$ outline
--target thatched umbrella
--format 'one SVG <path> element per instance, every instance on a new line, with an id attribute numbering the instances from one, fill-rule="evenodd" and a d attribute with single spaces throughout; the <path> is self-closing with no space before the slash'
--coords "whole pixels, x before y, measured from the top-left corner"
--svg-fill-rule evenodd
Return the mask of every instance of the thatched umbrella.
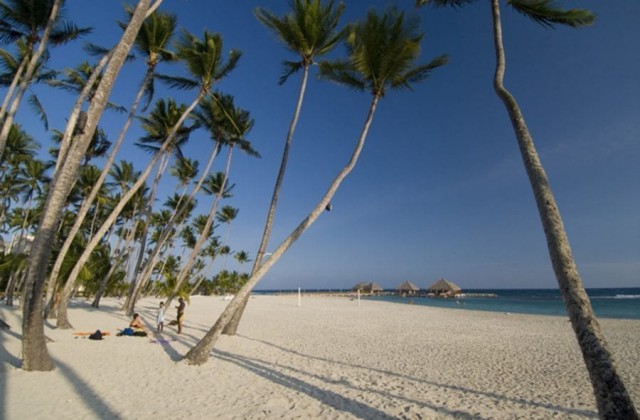
<path id="1" fill-rule="evenodd" d="M 369 288 L 371 283 L 364 282 L 360 282 L 353 286 L 351 290 L 354 291 L 354 292 L 359 290 L 359 291 L 363 292 L 368 291 L 368 287 Z"/>
<path id="2" fill-rule="evenodd" d="M 435 282 L 427 288 L 427 293 L 433 293 L 437 295 L 455 295 L 461 293 L 462 289 L 456 284 L 445 279 L 440 279 Z"/>
<path id="3" fill-rule="evenodd" d="M 383 288 L 378 284 L 374 282 L 375 283 L 370 283 L 370 292 L 374 293 L 375 292 L 379 292 L 383 291 Z"/>
<path id="4" fill-rule="evenodd" d="M 416 285 L 409 281 L 406 281 L 402 283 L 402 284 L 398 286 L 397 290 L 402 293 L 407 293 L 411 294 L 415 293 L 419 291 L 419 289 Z"/>

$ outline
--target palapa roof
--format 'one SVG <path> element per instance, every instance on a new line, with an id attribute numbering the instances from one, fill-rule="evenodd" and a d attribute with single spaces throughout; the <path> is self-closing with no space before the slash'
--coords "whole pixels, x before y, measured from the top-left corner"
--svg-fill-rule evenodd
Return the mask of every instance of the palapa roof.
<path id="1" fill-rule="evenodd" d="M 450 292 L 458 292 L 462 290 L 458 285 L 445 279 L 440 279 L 435 282 L 427 288 L 427 292 L 443 292 L 441 291 Z"/>
<path id="2" fill-rule="evenodd" d="M 378 284 L 374 282 L 372 283 L 370 283 L 370 290 L 375 292 L 376 291 L 383 291 L 383 288 Z"/>
<path id="3" fill-rule="evenodd" d="M 380 286 L 376 283 L 362 282 L 360 282 L 353 286 L 352 291 L 356 291 L 358 290 L 366 292 L 374 292 L 381 291 L 383 290 L 381 286 Z"/>
<path id="4" fill-rule="evenodd" d="M 409 281 L 406 281 L 399 285 L 397 289 L 403 291 L 419 291 L 419 289 L 416 285 Z"/>

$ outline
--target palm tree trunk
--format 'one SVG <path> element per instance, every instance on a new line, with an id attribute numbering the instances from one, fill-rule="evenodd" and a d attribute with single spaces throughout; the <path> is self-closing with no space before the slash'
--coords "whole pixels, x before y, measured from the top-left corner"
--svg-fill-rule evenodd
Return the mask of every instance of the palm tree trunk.
<path id="1" fill-rule="evenodd" d="M 16 88 L 27 65 L 29 60 L 29 56 L 25 55 L 20 64 L 5 96 L 5 98 L 0 109 L 0 120 L 3 119 L 10 101 L 14 94 Z"/>
<path id="2" fill-rule="evenodd" d="M 348 163 L 338 174 L 321 200 L 312 211 L 292 232 L 278 247 L 272 254 L 270 258 L 256 270 L 227 306 L 214 325 L 196 345 L 187 354 L 185 358 L 189 364 L 196 365 L 204 364 L 208 359 L 209 355 L 221 333 L 231 319 L 233 315 L 239 308 L 243 300 L 247 299 L 254 287 L 259 281 L 282 256 L 298 239 L 319 217 L 323 213 L 343 181 L 355 167 L 365 142 L 378 103 L 379 97 L 374 95 L 364 126 L 353 153 Z"/>
<path id="3" fill-rule="evenodd" d="M 536 201 L 553 267 L 573 329 L 576 335 L 591 381 L 600 417 L 610 419 L 637 419 L 638 415 L 622 380 L 617 372 L 614 360 L 599 323 L 596 318 L 577 269 L 559 211 L 551 190 L 550 184 L 539 158 L 523 116 L 515 99 L 504 86 L 505 58 L 500 17 L 499 0 L 492 0 L 492 5 L 494 28 L 494 39 L 497 62 L 494 84 L 495 90 L 509 113 L 527 173 Z"/>
<path id="4" fill-rule="evenodd" d="M 142 281 L 139 275 L 144 258 L 145 250 L 146 252 L 147 241 L 153 206 L 158 185 L 162 175 L 167 166 L 170 157 L 166 150 L 163 155 L 155 176 L 148 202 L 148 204 L 145 209 L 143 230 L 135 266 L 133 272 L 134 280 L 128 294 L 124 304 L 123 309 L 127 315 L 132 316 L 134 312 L 135 295 L 140 291 Z"/>
<path id="5" fill-rule="evenodd" d="M 72 145 L 63 165 L 55 172 L 38 229 L 33 242 L 28 262 L 23 299 L 23 369 L 27 370 L 48 371 L 54 369 L 52 360 L 48 353 L 44 334 L 43 305 L 42 294 L 46 277 L 46 271 L 51 254 L 52 242 L 66 201 L 77 175 L 80 164 L 103 112 L 115 81 L 142 24 L 146 12 L 150 4 L 150 0 L 140 0 L 114 52 L 104 76 L 97 88 L 87 116 L 85 130 Z"/>
<path id="6" fill-rule="evenodd" d="M 58 156 L 55 169 L 57 171 L 66 158 L 66 154 L 72 137 L 77 128 L 79 116 L 81 115 L 83 105 L 87 99 L 99 75 L 101 75 L 103 70 L 108 64 L 113 54 L 113 49 L 103 56 L 96 66 L 87 80 L 76 101 L 69 117 L 59 148 Z"/>
<path id="7" fill-rule="evenodd" d="M 179 210 L 173 213 L 172 216 L 166 226 L 161 233 L 156 244 L 156 245 L 148 259 L 147 263 L 140 275 L 142 281 L 146 283 L 150 277 L 157 261 L 158 256 L 162 247 L 166 242 L 177 220 L 181 219 L 189 207 L 189 205 L 193 200 L 197 192 L 199 192 L 203 184 L 218 153 L 221 144 L 217 141 L 213 149 L 206 167 L 202 173 L 196 185 L 193 189 L 189 196 L 183 203 Z M 134 306 L 136 302 L 134 299 Z"/>
<path id="8" fill-rule="evenodd" d="M 310 65 L 305 65 L 298 99 L 288 132 L 278 174 L 274 188 L 262 238 L 251 273 L 253 275 L 262 263 L 269 241 L 280 191 L 283 181 L 288 161 L 289 152 L 300 113 L 306 89 Z M 242 302 L 223 332 L 228 335 L 235 335 L 249 298 L 247 294 L 247 298 Z"/>
<path id="9" fill-rule="evenodd" d="M 55 0 L 52 5 L 50 16 L 42 36 L 39 43 L 38 48 L 31 58 L 21 79 L 18 90 L 9 109 L 4 116 L 2 128 L 0 131 L 0 158 L 3 155 L 10 129 L 13 124 L 14 118 L 23 96 L 35 72 L 39 60 L 44 52 L 49 39 L 50 34 L 57 17 L 60 8 L 62 4 L 62 0 Z M 15 77 L 21 77 L 17 73 Z"/>
<path id="10" fill-rule="evenodd" d="M 187 117 L 198 104 L 204 95 L 204 92 L 200 92 L 198 96 L 182 115 L 167 137 L 167 138 L 150 162 L 145 170 L 128 192 L 124 195 L 100 228 L 89 242 L 73 268 L 68 278 L 65 287 L 67 291 L 66 297 L 62 292 L 60 298 L 60 302 L 58 305 L 58 313 L 57 326 L 60 328 L 71 328 L 67 315 L 68 295 L 79 275 L 80 271 L 89 258 L 94 249 L 100 242 L 105 234 L 113 224 L 130 199 L 134 196 L 144 183 L 151 172 L 157 161 L 171 145 L 179 128 Z M 149 0 L 143 0 L 148 3 Z"/>
<path id="11" fill-rule="evenodd" d="M 183 267 L 176 280 L 176 284 L 172 293 L 168 298 L 166 303 L 167 307 L 171 307 L 171 301 L 175 298 L 186 279 L 203 245 L 207 239 L 216 215 L 219 202 L 224 194 L 229 175 L 233 151 L 233 146 L 231 146 L 229 150 L 225 171 L 221 187 L 214 200 L 209 214 L 201 235 L 199 237 L 192 251 L 188 260 Z"/>

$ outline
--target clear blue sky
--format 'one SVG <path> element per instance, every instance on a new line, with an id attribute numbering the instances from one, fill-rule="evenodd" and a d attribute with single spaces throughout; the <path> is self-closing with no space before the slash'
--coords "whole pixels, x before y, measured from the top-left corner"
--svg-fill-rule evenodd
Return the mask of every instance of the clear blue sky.
<path id="1" fill-rule="evenodd" d="M 451 61 L 412 91 L 390 92 L 380 105 L 359 163 L 333 200 L 333 211 L 324 214 L 259 284 L 260 289 L 297 288 L 348 288 L 359 281 L 374 281 L 389 289 L 408 279 L 423 288 L 442 276 L 466 288 L 523 288 L 556 287 L 538 215 L 507 114 L 491 88 L 494 65 L 489 1 L 481 0 L 460 10 L 423 8 L 418 13 L 422 17 L 424 62 L 446 52 Z M 585 29 L 546 29 L 504 7 L 503 20 L 507 62 L 506 83 L 523 110 L 560 207 L 581 275 L 587 287 L 640 287 L 640 24 L 640 3 L 633 1 L 608 2 L 590 0 L 561 2 L 564 6 L 589 8 L 597 13 L 597 23 Z M 226 203 L 241 209 L 228 237 L 230 246 L 255 256 L 300 80 L 296 75 L 284 86 L 277 85 L 282 60 L 294 58 L 251 14 L 258 5 L 282 15 L 288 3 L 281 0 L 211 2 L 207 0 L 165 0 L 161 9 L 178 14 L 180 26 L 200 36 L 205 29 L 222 34 L 226 48 L 240 49 L 244 54 L 237 69 L 218 88 L 235 96 L 237 105 L 249 110 L 257 122 L 249 137 L 263 159 L 237 156 L 231 172 L 235 195 Z M 295 139 L 272 238 L 272 250 L 306 216 L 349 157 L 366 116 L 370 96 L 314 79 L 310 82 Z M 78 24 L 96 28 L 88 40 L 108 46 L 121 34 L 113 21 L 123 17 L 120 1 L 68 0 L 67 15 Z M 72 101 L 70 94 L 36 88 L 50 113 L 52 127 L 62 129 Z M 143 74 L 142 64 L 130 64 L 122 74 L 111 100 L 129 107 Z M 83 59 L 79 43 L 53 51 L 53 66 L 75 65 Z M 387 1 L 347 1 L 344 23 L 363 17 L 370 6 L 383 9 Z M 135 162 L 139 170 L 148 157 L 132 145 L 141 132 L 133 129 L 120 156 Z M 194 157 L 209 155 L 209 143 L 205 132 L 194 134 L 185 154 Z M 114 141 L 125 117 L 108 114 L 102 125 Z M 17 117 L 31 132 L 38 133 L 38 127 L 26 106 Z M 156 98 L 170 95 L 187 103 L 193 94 L 175 93 L 159 87 Z M 180 65 L 160 66 L 160 73 L 180 74 Z M 412 10 L 413 0 L 399 0 L 394 3 Z M 167 180 L 163 191 L 171 192 L 173 180 Z M 228 259 L 225 268 L 236 269 L 235 261 Z M 333 55 L 344 55 L 343 47 Z"/>

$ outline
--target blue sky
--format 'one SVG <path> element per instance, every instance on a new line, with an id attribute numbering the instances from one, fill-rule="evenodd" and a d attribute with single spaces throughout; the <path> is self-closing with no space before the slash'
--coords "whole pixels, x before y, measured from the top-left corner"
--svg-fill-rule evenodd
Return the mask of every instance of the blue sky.
<path id="1" fill-rule="evenodd" d="M 332 212 L 326 212 L 261 281 L 258 288 L 348 288 L 359 281 L 374 281 L 389 289 L 408 279 L 423 288 L 442 276 L 466 288 L 521 288 L 556 287 L 538 215 L 507 113 L 491 88 L 494 68 L 489 1 L 481 0 L 461 10 L 420 8 L 424 32 L 423 63 L 446 52 L 451 62 L 410 91 L 389 92 L 380 104 L 359 163 L 334 198 Z M 582 278 L 587 287 L 640 287 L 640 55 L 638 51 L 640 3 L 632 1 L 608 2 L 587 0 L 561 3 L 568 7 L 586 7 L 598 14 L 595 25 L 582 29 L 546 29 L 504 6 L 503 19 L 507 64 L 506 84 L 522 108 L 558 202 Z M 178 14 L 180 26 L 201 37 L 204 30 L 222 33 L 226 48 L 243 51 L 239 66 L 218 88 L 234 96 L 237 105 L 249 110 L 257 122 L 249 136 L 262 159 L 236 155 L 230 179 L 236 184 L 233 197 L 226 203 L 241 209 L 229 233 L 229 246 L 255 256 L 299 85 L 299 76 L 293 76 L 285 86 L 277 85 L 282 60 L 294 58 L 251 14 L 255 6 L 265 7 L 280 15 L 287 10 L 287 1 L 212 2 L 205 0 L 165 0 L 160 9 Z M 353 150 L 371 99 L 369 94 L 355 92 L 311 77 L 277 213 L 270 249 L 275 248 L 315 205 Z M 68 0 L 67 15 L 78 24 L 96 28 L 87 40 L 107 46 L 114 44 L 120 33 L 113 20 L 123 18 L 122 3 Z M 49 111 L 51 127 L 62 129 L 73 99 L 68 93 L 35 88 Z M 143 65 L 133 63 L 123 71 L 112 96 L 113 101 L 128 107 L 143 76 Z M 78 43 L 54 50 L 52 67 L 75 65 L 84 59 Z M 343 23 L 362 18 L 370 6 L 382 11 L 388 1 L 348 1 Z M 141 133 L 137 127 L 132 130 L 119 157 L 134 161 L 139 170 L 149 157 L 132 145 Z M 185 154 L 191 157 L 208 156 L 210 144 L 204 132 L 193 135 Z M 17 120 L 46 144 L 49 135 L 42 132 L 26 106 L 22 108 Z M 102 125 L 114 141 L 125 117 L 106 114 Z M 158 89 L 157 98 L 169 96 L 188 103 L 194 94 Z M 160 73 L 181 74 L 180 64 L 159 67 Z M 216 266 L 249 271 L 229 259 Z M 175 185 L 168 175 L 162 191 L 169 193 Z M 396 5 L 412 10 L 413 1 L 397 0 Z M 341 46 L 332 55 L 345 55 Z"/>

